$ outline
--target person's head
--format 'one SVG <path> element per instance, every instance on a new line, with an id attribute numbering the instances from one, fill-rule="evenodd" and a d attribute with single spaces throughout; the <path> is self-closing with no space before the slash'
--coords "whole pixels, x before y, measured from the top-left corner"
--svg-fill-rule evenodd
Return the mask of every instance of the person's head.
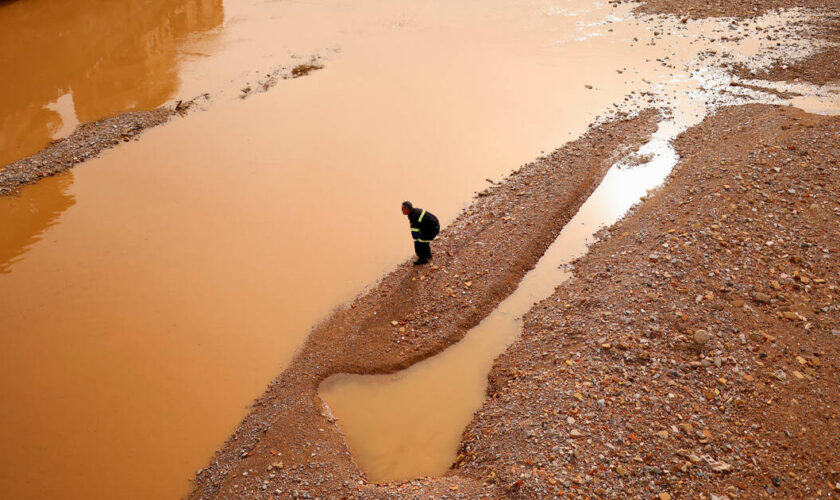
<path id="1" fill-rule="evenodd" d="M 404 201 L 401 208 L 402 212 L 404 215 L 408 215 L 414 207 L 410 201 Z"/>

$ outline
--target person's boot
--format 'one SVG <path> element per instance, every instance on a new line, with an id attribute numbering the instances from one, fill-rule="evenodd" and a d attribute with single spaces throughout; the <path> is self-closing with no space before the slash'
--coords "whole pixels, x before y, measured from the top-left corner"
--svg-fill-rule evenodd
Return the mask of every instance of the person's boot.
<path id="1" fill-rule="evenodd" d="M 413 265 L 417 266 L 426 264 L 428 261 L 429 260 L 417 258 L 417 260 L 413 262 Z"/>

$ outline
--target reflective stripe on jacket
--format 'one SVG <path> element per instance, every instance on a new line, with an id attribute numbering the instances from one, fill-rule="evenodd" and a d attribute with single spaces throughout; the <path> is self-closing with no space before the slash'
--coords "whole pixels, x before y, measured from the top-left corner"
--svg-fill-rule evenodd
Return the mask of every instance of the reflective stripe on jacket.
<path id="1" fill-rule="evenodd" d="M 412 239 L 417 242 L 429 242 L 435 238 L 439 232 L 440 228 L 438 218 L 433 214 L 423 209 L 417 208 L 413 208 L 408 215 L 408 218 L 410 223 Z"/>

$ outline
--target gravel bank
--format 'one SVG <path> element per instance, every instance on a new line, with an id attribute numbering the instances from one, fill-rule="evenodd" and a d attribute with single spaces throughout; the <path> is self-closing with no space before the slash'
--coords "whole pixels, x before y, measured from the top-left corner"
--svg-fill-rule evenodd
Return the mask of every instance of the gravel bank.
<path id="1" fill-rule="evenodd" d="M 128 113 L 78 126 L 70 136 L 52 143 L 45 149 L 35 154 L 12 163 L 0 170 L 0 196 L 13 193 L 22 185 L 36 181 L 41 178 L 54 175 L 96 156 L 103 150 L 112 148 L 123 142 L 127 142 L 138 137 L 142 131 L 167 122 L 175 111 L 162 107 L 151 111 Z"/>
<path id="2" fill-rule="evenodd" d="M 840 118 L 818 117 L 787 108 L 755 105 L 727 108 L 681 136 L 675 145 L 682 158 L 665 187 L 616 225 L 575 266 L 574 278 L 529 313 L 522 337 L 494 364 L 489 398 L 464 436 L 458 472 L 524 499 L 557 494 L 594 497 L 731 498 L 840 496 L 840 468 L 836 451 L 840 445 L 840 205 L 835 195 L 840 189 Z"/>
<path id="3" fill-rule="evenodd" d="M 198 473 L 192 498 L 279 496 L 339 497 L 352 495 L 385 496 L 389 491 L 415 487 L 437 496 L 449 491 L 476 492 L 485 486 L 462 478 L 441 478 L 384 487 L 366 483 L 347 450 L 345 442 L 316 393 L 319 383 L 334 373 L 382 373 L 396 371 L 443 350 L 460 339 L 516 287 L 523 275 L 532 267 L 619 156 L 642 144 L 655 129 L 657 114 L 649 110 L 638 117 L 609 123 L 592 129 L 584 137 L 513 173 L 504 183 L 488 189 L 442 233 L 434 245 L 434 265 L 418 269 L 407 262 L 382 279 L 380 283 L 316 327 L 287 370 L 270 387 L 209 466 Z"/>

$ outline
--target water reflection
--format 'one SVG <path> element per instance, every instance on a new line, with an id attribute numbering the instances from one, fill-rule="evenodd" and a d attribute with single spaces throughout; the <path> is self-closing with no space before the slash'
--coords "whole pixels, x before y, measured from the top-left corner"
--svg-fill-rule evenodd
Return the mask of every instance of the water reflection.
<path id="1" fill-rule="evenodd" d="M 71 92 L 76 116 L 79 122 L 91 121 L 126 111 L 156 108 L 172 96 L 178 85 L 178 51 L 188 35 L 220 26 L 224 17 L 222 0 L 125 0 L 118 2 L 104 2 L 97 0 L 74 0 L 59 2 L 47 0 L 21 0 L 14 2 L 0 2 L 0 63 L 5 75 L 0 81 L 0 165 L 5 165 L 39 150 L 68 128 L 60 113 L 49 106 L 63 96 Z"/>
<path id="2" fill-rule="evenodd" d="M 68 191 L 73 181 L 73 175 L 70 170 L 56 176 L 43 180 L 37 196 L 34 190 L 24 188 L 19 195 L 0 197 L 0 274 L 8 274 L 12 265 L 34 244 L 41 239 L 46 230 L 58 222 L 63 212 L 75 204 L 75 197 Z"/>

